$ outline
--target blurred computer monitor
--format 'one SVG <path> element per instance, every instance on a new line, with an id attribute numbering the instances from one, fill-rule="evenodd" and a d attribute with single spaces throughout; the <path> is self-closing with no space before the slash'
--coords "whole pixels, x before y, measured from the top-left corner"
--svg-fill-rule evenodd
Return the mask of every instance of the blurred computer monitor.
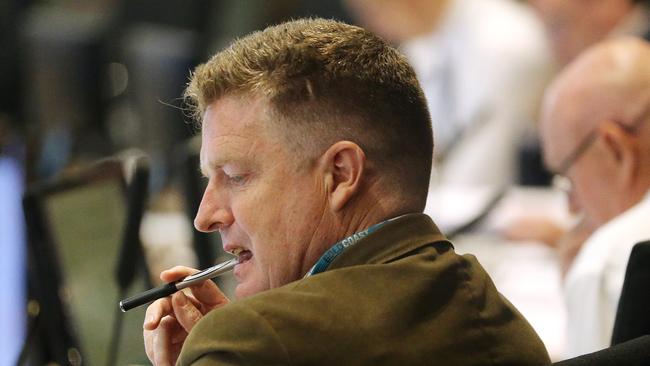
<path id="1" fill-rule="evenodd" d="M 0 294 L 0 319 L 3 329 L 0 333 L 0 365 L 14 364 L 19 355 L 25 331 L 26 320 L 25 313 L 26 300 L 25 265 L 25 231 L 20 199 L 22 195 L 24 179 L 21 159 L 15 156 L 0 153 L 0 247 L 2 251 L 0 258 L 0 277 L 5 283 Z"/>

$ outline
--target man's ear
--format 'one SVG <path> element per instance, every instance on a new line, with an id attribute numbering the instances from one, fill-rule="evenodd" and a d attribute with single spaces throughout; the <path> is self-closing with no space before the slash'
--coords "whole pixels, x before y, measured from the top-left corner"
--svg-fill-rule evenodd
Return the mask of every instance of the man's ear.
<path id="1" fill-rule="evenodd" d="M 327 151 L 320 157 L 324 167 L 324 178 L 331 209 L 334 211 L 340 211 L 360 189 L 365 172 L 366 166 L 366 156 L 364 152 L 356 143 L 348 141 L 339 141 L 329 147 Z"/>
<path id="2" fill-rule="evenodd" d="M 625 185 L 631 184 L 638 173 L 639 153 L 636 141 L 635 136 L 626 131 L 623 126 L 613 121 L 606 121 L 599 127 L 599 132 L 605 144 L 607 152 L 611 157 L 617 166 L 617 177 L 622 180 Z"/>

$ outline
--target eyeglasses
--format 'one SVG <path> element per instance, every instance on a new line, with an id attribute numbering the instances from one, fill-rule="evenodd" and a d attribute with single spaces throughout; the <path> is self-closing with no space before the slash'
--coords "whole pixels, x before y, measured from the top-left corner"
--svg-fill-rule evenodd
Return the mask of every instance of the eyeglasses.
<path id="1" fill-rule="evenodd" d="M 596 139 L 598 135 L 598 127 L 596 127 L 587 134 L 581 141 L 577 146 L 558 166 L 556 173 L 556 175 L 564 176 L 571 166 L 573 166 L 579 159 L 588 149 L 593 143 Z"/>
<path id="2" fill-rule="evenodd" d="M 571 167 L 575 164 L 596 140 L 598 136 L 598 126 L 596 126 L 583 138 L 577 146 L 558 166 L 553 178 L 552 185 L 553 187 L 562 191 L 569 192 L 572 187 L 571 181 L 566 176 L 566 174 Z M 645 120 L 650 119 L 646 117 L 650 111 L 650 106 L 648 106 L 644 112 L 640 116 L 633 124 L 629 126 L 616 121 L 616 124 L 625 131 L 630 134 L 634 134 Z"/>

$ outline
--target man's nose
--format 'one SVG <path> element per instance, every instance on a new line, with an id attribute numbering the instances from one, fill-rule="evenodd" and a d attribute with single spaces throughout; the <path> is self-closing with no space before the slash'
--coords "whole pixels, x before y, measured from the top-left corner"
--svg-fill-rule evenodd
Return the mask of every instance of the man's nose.
<path id="1" fill-rule="evenodd" d="M 219 196 L 217 190 L 213 188 L 211 188 L 209 184 L 204 193 L 196 216 L 194 221 L 194 225 L 197 230 L 203 232 L 213 232 L 229 226 L 233 223 L 234 219 L 232 213 L 225 203 L 225 200 Z"/>

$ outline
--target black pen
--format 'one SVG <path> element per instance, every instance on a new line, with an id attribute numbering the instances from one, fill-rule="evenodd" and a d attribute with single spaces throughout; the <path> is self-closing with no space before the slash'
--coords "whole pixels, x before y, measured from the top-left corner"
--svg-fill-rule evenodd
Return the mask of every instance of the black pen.
<path id="1" fill-rule="evenodd" d="M 177 281 L 168 283 L 141 293 L 120 301 L 119 306 L 122 311 L 125 312 L 139 306 L 152 302 L 156 300 L 170 295 L 178 291 L 200 282 L 222 275 L 231 271 L 239 261 L 237 257 L 232 259 L 218 264 Z"/>

